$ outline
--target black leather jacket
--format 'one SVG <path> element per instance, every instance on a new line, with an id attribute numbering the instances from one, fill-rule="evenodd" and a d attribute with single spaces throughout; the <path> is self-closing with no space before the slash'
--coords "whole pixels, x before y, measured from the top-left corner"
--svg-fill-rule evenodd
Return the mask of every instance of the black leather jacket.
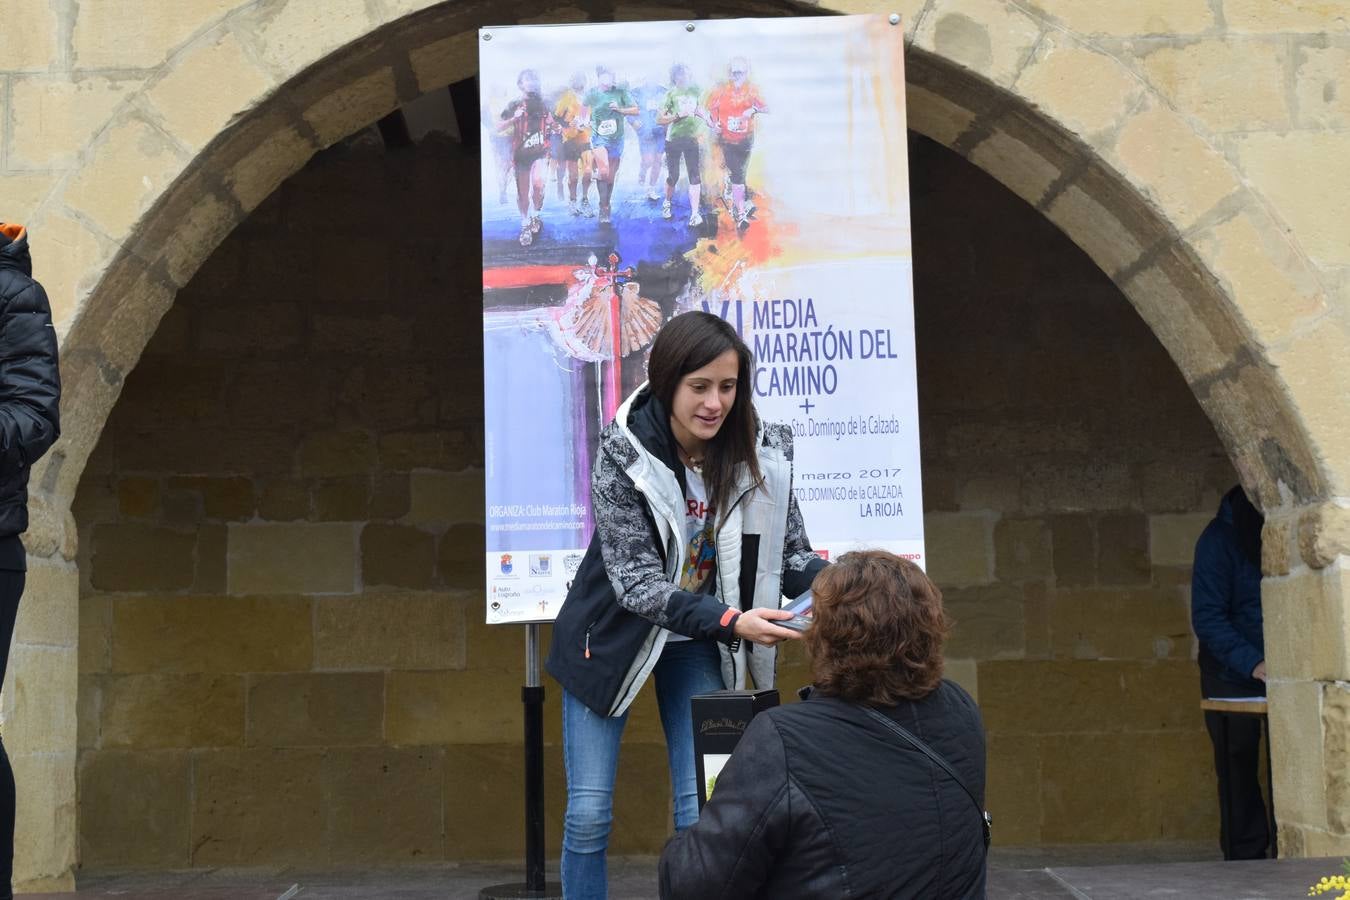
<path id="1" fill-rule="evenodd" d="M 0 539 L 14 538 L 28 528 L 27 489 L 30 468 L 58 438 L 60 385 L 56 337 L 47 296 L 41 285 L 32 278 L 32 267 L 26 232 L 20 226 L 0 224 Z M 8 553 L 0 564 L 8 567 Z"/>
<path id="2" fill-rule="evenodd" d="M 677 900 L 835 898 L 983 898 L 985 893 L 983 826 L 980 812 L 950 776 L 855 705 L 835 699 L 814 696 L 804 702 L 775 708 L 754 718 L 718 780 L 697 824 L 670 840 L 660 860 L 660 896 Z M 976 703 L 958 686 L 947 681 L 925 698 L 882 710 L 945 758 L 982 802 L 985 783 L 985 739 Z"/>

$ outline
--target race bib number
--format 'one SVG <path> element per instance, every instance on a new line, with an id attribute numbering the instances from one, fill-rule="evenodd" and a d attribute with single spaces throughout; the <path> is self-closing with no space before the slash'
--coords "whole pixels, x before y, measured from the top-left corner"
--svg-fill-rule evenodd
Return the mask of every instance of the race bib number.
<path id="1" fill-rule="evenodd" d="M 605 119 L 599 122 L 597 129 L 598 134 L 604 137 L 612 136 L 617 132 L 618 122 L 613 119 Z"/>
<path id="2" fill-rule="evenodd" d="M 744 116 L 728 117 L 726 126 L 728 131 L 732 133 L 746 133 L 748 129 L 749 119 Z"/>
<path id="3" fill-rule="evenodd" d="M 544 138 L 542 132 L 533 132 L 527 136 L 522 144 L 522 149 L 531 149 L 537 147 L 542 146 Z"/>

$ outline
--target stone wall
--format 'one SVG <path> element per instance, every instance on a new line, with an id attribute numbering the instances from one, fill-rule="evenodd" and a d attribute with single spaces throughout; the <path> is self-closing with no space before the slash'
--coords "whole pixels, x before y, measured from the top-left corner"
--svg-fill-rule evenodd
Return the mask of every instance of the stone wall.
<path id="1" fill-rule="evenodd" d="M 386 154 L 363 144 L 316 159 L 231 234 L 177 299 L 132 376 L 82 480 L 75 507 L 80 536 L 79 840 L 83 865 L 203 866 L 295 862 L 330 864 L 515 856 L 521 849 L 519 685 L 523 682 L 522 630 L 482 625 L 482 448 L 477 213 L 460 187 L 477 165 L 448 144 Z M 1168 357 L 1111 282 L 1039 214 L 949 151 L 917 138 L 912 159 L 926 518 L 932 565 L 956 620 L 949 671 L 980 697 L 990 735 L 990 800 L 1003 844 L 1213 837 L 1213 778 L 1198 711 L 1185 598 L 1191 542 L 1233 475 L 1209 425 Z M 665 838 L 669 797 L 659 723 L 648 691 L 631 719 L 617 798 L 615 852 L 655 852 Z M 547 712 L 550 843 L 556 852 L 563 799 L 556 685 Z M 806 680 L 795 653 L 783 665 L 785 689 Z"/>

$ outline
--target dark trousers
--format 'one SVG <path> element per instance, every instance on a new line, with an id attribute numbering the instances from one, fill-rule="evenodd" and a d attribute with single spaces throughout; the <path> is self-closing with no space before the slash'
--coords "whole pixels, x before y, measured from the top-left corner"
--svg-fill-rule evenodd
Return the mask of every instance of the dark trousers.
<path id="1" fill-rule="evenodd" d="M 16 792 L 13 772 L 2 741 L 0 741 L 0 900 L 9 900 L 12 896 L 11 889 L 14 840 Z M 0 683 L 3 679 L 7 668 L 19 602 L 24 588 L 26 573 L 22 571 L 0 570 Z"/>
<path id="2" fill-rule="evenodd" d="M 1204 712 L 1205 721 L 1214 749 L 1220 808 L 1221 847 L 1227 847 L 1225 858 L 1238 860 L 1265 858 L 1270 841 L 1267 812 L 1259 779 L 1261 734 L 1261 718 L 1254 716 Z M 1202 678 L 1202 686 L 1206 697 L 1224 696 L 1222 682 L 1210 683 L 1208 679 Z"/>

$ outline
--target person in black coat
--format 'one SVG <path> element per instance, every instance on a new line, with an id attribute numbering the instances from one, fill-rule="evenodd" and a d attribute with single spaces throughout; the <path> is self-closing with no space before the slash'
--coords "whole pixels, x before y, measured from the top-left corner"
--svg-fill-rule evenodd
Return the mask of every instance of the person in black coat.
<path id="1" fill-rule="evenodd" d="M 1192 624 L 1198 640 L 1202 696 L 1209 698 L 1262 698 L 1267 693 L 1261 598 L 1262 513 L 1249 501 L 1241 486 L 1235 486 L 1223 497 L 1217 514 L 1202 533 L 1195 547 L 1191 600 Z M 1259 778 L 1261 719 L 1208 711 L 1204 716 L 1214 749 L 1220 804 L 1220 843 L 1226 859 L 1265 858 L 1271 835 Z"/>
<path id="2" fill-rule="evenodd" d="M 672 838 L 662 853 L 659 869 L 661 897 L 676 900 L 724 898 L 982 898 L 985 891 L 985 740 L 978 708 L 965 690 L 942 678 L 942 650 L 947 628 L 939 591 L 915 564 L 884 551 L 847 553 L 814 579 L 814 622 L 805 637 L 816 685 L 802 703 L 778 707 L 754 717 L 718 779 L 697 824 Z M 901 725 L 947 762 L 964 784 L 872 716 L 871 709 Z"/>
<path id="3" fill-rule="evenodd" d="M 33 277 L 26 230 L 22 226 L 0 222 L 0 682 L 4 677 L 19 604 L 25 582 L 26 556 L 20 536 L 28 527 L 27 488 L 30 469 L 59 436 L 58 406 L 60 394 L 56 337 L 46 293 Z M 11 887 L 16 786 L 8 757 L 0 742 L 0 900 L 12 898 Z"/>

